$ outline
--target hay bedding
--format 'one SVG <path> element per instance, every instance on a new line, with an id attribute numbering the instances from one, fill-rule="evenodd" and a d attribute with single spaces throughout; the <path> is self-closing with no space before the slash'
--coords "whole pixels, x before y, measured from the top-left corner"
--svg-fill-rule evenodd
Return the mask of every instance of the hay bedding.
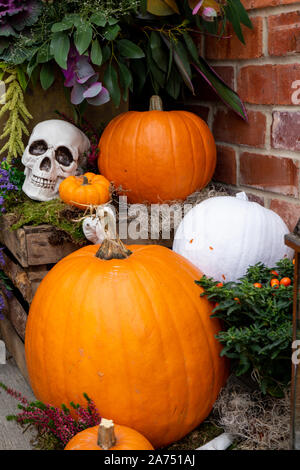
<path id="1" fill-rule="evenodd" d="M 147 238 L 147 234 L 151 234 L 149 238 L 156 239 L 168 239 L 173 238 L 175 232 L 184 215 L 186 215 L 194 206 L 207 199 L 218 196 L 226 196 L 233 195 L 226 188 L 219 184 L 210 183 L 207 187 L 188 196 L 185 201 L 168 201 L 161 204 L 131 204 L 127 203 L 125 198 L 124 202 L 118 198 L 117 191 L 113 191 L 112 203 L 116 209 L 117 221 L 118 226 L 127 220 L 128 224 L 135 222 L 135 230 L 140 233 L 140 238 Z M 118 188 L 119 192 L 123 188 Z M 172 210 L 170 212 L 170 206 L 172 206 Z"/>
<path id="2" fill-rule="evenodd" d="M 229 432 L 241 439 L 237 447 L 238 450 L 285 450 L 289 449 L 290 428 L 290 407 L 289 390 L 283 398 L 275 398 L 264 395 L 257 389 L 252 390 L 233 376 L 228 381 L 227 385 L 221 392 L 215 404 L 211 418 L 215 424 L 223 428 L 225 432 Z"/>

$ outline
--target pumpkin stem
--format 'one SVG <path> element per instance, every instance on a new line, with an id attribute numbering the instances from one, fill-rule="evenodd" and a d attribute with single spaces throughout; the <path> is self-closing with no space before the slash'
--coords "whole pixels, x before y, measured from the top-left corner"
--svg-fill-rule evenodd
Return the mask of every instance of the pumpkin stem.
<path id="1" fill-rule="evenodd" d="M 129 257 L 132 253 L 130 250 L 128 250 L 119 238 L 112 240 L 114 239 L 105 238 L 95 256 L 100 259 L 104 260 L 119 259 L 125 259 Z"/>
<path id="2" fill-rule="evenodd" d="M 115 217 L 111 209 L 107 207 L 97 209 L 97 216 L 99 221 L 102 225 L 105 234 L 105 238 L 95 256 L 100 259 L 104 260 L 119 259 L 126 259 L 133 253 L 127 249 L 117 235 L 115 226 L 116 222 Z"/>
<path id="3" fill-rule="evenodd" d="M 114 430 L 114 424 L 112 420 L 110 420 L 102 418 L 98 430 L 98 439 L 97 444 L 104 450 L 108 450 L 116 444 L 116 438 Z"/>
<path id="4" fill-rule="evenodd" d="M 84 174 L 83 178 L 83 182 L 82 185 L 89 185 L 90 184 L 88 179 Z"/>
<path id="5" fill-rule="evenodd" d="M 161 97 L 157 95 L 153 95 L 150 99 L 149 111 L 155 110 L 162 111 L 163 111 L 163 103 Z"/>

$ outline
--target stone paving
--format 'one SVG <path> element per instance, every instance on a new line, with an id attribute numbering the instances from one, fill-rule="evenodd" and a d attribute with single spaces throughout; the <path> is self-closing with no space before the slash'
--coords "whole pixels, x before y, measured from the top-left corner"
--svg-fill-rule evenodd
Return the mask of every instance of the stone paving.
<path id="1" fill-rule="evenodd" d="M 25 431 L 13 421 L 6 421 L 6 415 L 14 414 L 19 410 L 17 409 L 18 401 L 13 398 L 0 389 L 0 450 L 28 450 L 32 449 L 30 441 L 34 435 L 34 431 L 29 430 Z M 31 402 L 35 399 L 30 387 L 21 374 L 12 358 L 8 358 L 6 364 L 0 364 L 0 382 L 1 382 L 26 396 Z"/>

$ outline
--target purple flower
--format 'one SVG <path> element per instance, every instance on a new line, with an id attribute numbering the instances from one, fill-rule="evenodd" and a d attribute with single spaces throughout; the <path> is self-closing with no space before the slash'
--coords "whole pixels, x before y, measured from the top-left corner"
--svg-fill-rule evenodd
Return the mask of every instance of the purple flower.
<path id="1" fill-rule="evenodd" d="M 30 0 L 26 1 L 18 0 L 2 0 L 0 3 L 0 36 L 17 36 L 17 33 L 23 30 L 25 27 L 33 25 L 37 20 L 41 12 L 42 8 L 41 3 L 37 0 Z"/>
<path id="2" fill-rule="evenodd" d="M 196 15 L 199 11 L 202 5 L 204 0 L 202 0 L 198 2 L 194 8 L 192 12 L 193 15 Z"/>
<path id="3" fill-rule="evenodd" d="M 110 98 L 108 90 L 102 86 L 102 83 L 98 81 L 99 75 L 95 71 L 90 63 L 90 60 L 88 56 L 79 54 L 75 47 L 71 47 L 68 58 L 66 70 L 62 69 L 62 71 L 65 77 L 65 81 L 64 85 L 67 87 L 72 87 L 71 98 L 72 104 L 77 105 L 81 103 L 86 99 L 89 104 L 96 105 L 100 105 L 108 102 Z"/>

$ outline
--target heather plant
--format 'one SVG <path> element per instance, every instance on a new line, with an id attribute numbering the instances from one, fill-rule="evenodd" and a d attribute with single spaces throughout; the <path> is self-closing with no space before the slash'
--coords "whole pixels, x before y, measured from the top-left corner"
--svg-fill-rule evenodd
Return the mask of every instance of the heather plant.
<path id="1" fill-rule="evenodd" d="M 3 214 L 6 210 L 8 200 L 13 203 L 13 204 L 18 201 L 18 197 L 20 194 L 24 179 L 24 173 L 16 167 L 9 165 L 8 161 L 5 158 L 0 164 L 0 210 Z"/>
<path id="2" fill-rule="evenodd" d="M 39 401 L 29 403 L 28 399 L 18 392 L 8 387 L 4 384 L 0 382 L 0 388 L 20 402 L 18 406 L 20 412 L 16 415 L 7 416 L 7 420 L 13 420 L 21 426 L 34 427 L 38 432 L 38 441 L 47 439 L 52 441 L 56 449 L 63 449 L 72 437 L 84 429 L 98 425 L 101 419 L 93 401 L 84 393 L 87 404 L 86 408 L 72 402 L 69 408 L 63 404 L 60 409 L 49 404 L 45 404 Z M 71 407 L 73 410 L 73 416 L 71 413 Z"/>

